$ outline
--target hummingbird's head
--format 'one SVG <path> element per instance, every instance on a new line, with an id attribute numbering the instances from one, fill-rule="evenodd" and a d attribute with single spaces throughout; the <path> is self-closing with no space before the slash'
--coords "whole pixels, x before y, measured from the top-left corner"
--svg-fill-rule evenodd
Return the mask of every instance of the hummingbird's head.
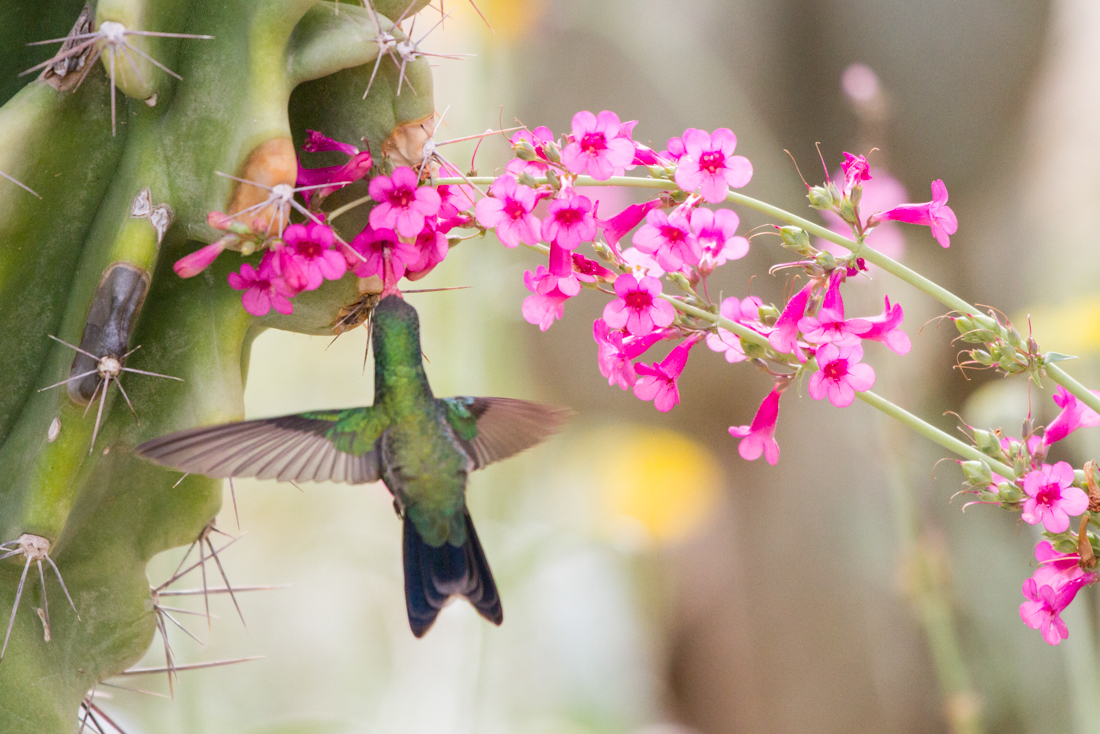
<path id="1" fill-rule="evenodd" d="M 375 308 L 373 315 L 373 333 L 376 340 L 375 345 L 376 350 L 385 346 L 377 341 L 380 337 L 384 342 L 391 335 L 398 333 L 413 335 L 418 341 L 419 335 L 419 329 L 418 316 L 416 310 L 399 296 L 391 295 L 382 299 Z"/>
<path id="2" fill-rule="evenodd" d="M 375 308 L 374 314 L 374 318 L 381 318 L 406 321 L 417 321 L 418 318 L 416 310 L 399 296 L 395 295 L 391 295 L 382 299 Z"/>

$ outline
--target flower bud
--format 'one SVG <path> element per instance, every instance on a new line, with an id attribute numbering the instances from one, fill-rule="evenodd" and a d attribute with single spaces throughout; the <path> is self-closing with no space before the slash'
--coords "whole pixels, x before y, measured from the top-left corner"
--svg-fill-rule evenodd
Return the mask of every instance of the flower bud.
<path id="1" fill-rule="evenodd" d="M 858 184 L 854 186 L 850 193 L 850 199 L 854 209 L 860 203 L 862 196 L 862 184 Z"/>
<path id="2" fill-rule="evenodd" d="M 520 140 L 518 144 L 513 145 L 513 149 L 517 158 L 526 161 L 534 161 L 539 159 L 534 148 L 528 140 Z"/>
<path id="3" fill-rule="evenodd" d="M 968 482 L 975 487 L 985 487 L 992 483 L 992 473 L 988 465 L 982 461 L 973 460 L 959 462 Z"/>
<path id="4" fill-rule="evenodd" d="M 669 279 L 674 283 L 682 290 L 687 291 L 691 291 L 692 289 L 691 285 L 687 278 L 681 272 L 673 272 L 668 274 Z"/>
<path id="5" fill-rule="evenodd" d="M 801 228 L 787 225 L 778 229 L 783 246 L 803 256 L 809 256 L 812 251 L 809 237 L 807 232 Z"/>
<path id="6" fill-rule="evenodd" d="M 554 163 L 560 163 L 561 159 L 561 152 L 556 143 L 556 142 L 543 143 L 542 151 L 548 160 Z"/>
<path id="7" fill-rule="evenodd" d="M 833 271 L 836 267 L 836 261 L 835 257 L 832 253 L 825 251 L 820 251 L 815 258 L 815 263 L 821 267 L 826 271 Z"/>
<path id="8" fill-rule="evenodd" d="M 1023 451 L 1014 457 L 1012 464 L 1013 470 L 1016 475 L 1021 477 L 1028 473 L 1032 469 L 1031 462 L 1031 458 L 1026 451 Z"/>
<path id="9" fill-rule="evenodd" d="M 750 342 L 746 340 L 740 340 L 743 353 L 750 359 L 764 359 L 767 355 L 767 349 L 763 346 L 754 342 Z"/>
<path id="10" fill-rule="evenodd" d="M 769 326 L 774 324 L 780 315 L 780 311 L 775 306 L 770 304 L 760 306 L 758 311 L 761 322 Z"/>
<path id="11" fill-rule="evenodd" d="M 837 210 L 840 216 L 847 222 L 854 223 L 857 219 L 854 202 L 848 198 L 843 198 L 837 208 Z"/>
<path id="12" fill-rule="evenodd" d="M 559 191 L 562 185 L 560 180 L 556 173 L 551 169 L 547 169 L 546 176 L 546 180 L 555 191 Z"/>
<path id="13" fill-rule="evenodd" d="M 821 186 L 815 186 L 808 189 L 807 197 L 812 208 L 820 210 L 828 210 L 833 208 L 833 201 L 831 195 L 825 187 Z"/>
<path id="14" fill-rule="evenodd" d="M 971 350 L 969 353 L 973 360 L 986 367 L 992 366 L 994 361 L 989 353 L 983 350 Z"/>
<path id="15" fill-rule="evenodd" d="M 998 438 L 991 432 L 980 429 L 972 429 L 974 436 L 975 445 L 982 453 L 995 459 L 1000 460 L 1004 458 L 1004 454 L 1001 448 Z"/>
<path id="16" fill-rule="evenodd" d="M 1014 504 L 1020 502 L 1023 498 L 1023 493 L 1021 489 L 1013 483 L 1007 482 L 1003 482 L 997 485 L 998 496 L 1003 503 Z"/>
<path id="17" fill-rule="evenodd" d="M 537 188 L 539 184 L 531 175 L 524 171 L 517 178 L 517 182 L 532 188 Z"/>

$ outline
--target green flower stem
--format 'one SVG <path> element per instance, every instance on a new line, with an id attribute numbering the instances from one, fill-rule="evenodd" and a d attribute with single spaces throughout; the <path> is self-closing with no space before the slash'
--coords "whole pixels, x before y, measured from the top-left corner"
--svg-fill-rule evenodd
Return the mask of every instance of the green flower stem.
<path id="1" fill-rule="evenodd" d="M 966 459 L 984 462 L 993 471 L 1011 481 L 1015 479 L 1016 475 L 1012 468 L 983 454 L 974 447 L 937 428 L 886 399 L 870 391 L 856 393 L 856 397 L 873 407 L 905 424 L 927 438 Z M 682 312 L 710 322 L 736 333 L 739 337 L 756 344 L 767 347 L 769 343 L 765 337 L 741 325 L 710 312 L 687 304 L 670 297 L 664 296 L 676 309 Z M 802 368 L 810 372 L 817 369 L 816 362 L 811 360 Z"/>
<path id="2" fill-rule="evenodd" d="M 845 248 L 934 298 L 953 310 L 971 316 L 985 316 L 976 307 L 946 289 L 895 260 L 869 247 L 831 231 L 825 227 L 764 202 L 730 191 L 725 201 L 748 207 L 784 222 L 800 227 L 808 232 Z M 588 176 L 578 176 L 575 184 L 585 186 L 621 186 L 675 191 L 678 187 L 673 181 L 648 177 L 616 176 L 603 181 L 598 181 Z M 1100 413 L 1100 398 L 1054 364 L 1047 364 L 1042 367 L 1048 376 L 1092 409 Z M 477 177 L 466 180 L 459 178 L 436 179 L 436 184 L 451 184 L 472 183 L 490 185 L 494 177 Z"/>

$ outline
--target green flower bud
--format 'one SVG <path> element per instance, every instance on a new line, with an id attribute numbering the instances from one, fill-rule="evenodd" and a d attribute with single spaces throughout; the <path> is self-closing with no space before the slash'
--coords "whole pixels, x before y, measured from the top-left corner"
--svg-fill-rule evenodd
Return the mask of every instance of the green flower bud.
<path id="1" fill-rule="evenodd" d="M 813 186 L 808 190 L 807 197 L 812 208 L 820 210 L 828 210 L 833 208 L 833 200 L 828 190 L 822 186 Z"/>
<path id="2" fill-rule="evenodd" d="M 981 487 L 987 486 L 992 483 L 992 473 L 988 465 L 982 461 L 973 460 L 960 462 L 960 465 L 968 481 L 972 486 Z"/>
<path id="3" fill-rule="evenodd" d="M 815 262 L 825 270 L 830 271 L 836 268 L 836 258 L 832 253 L 825 251 L 820 251 L 815 258 Z"/>
<path id="4" fill-rule="evenodd" d="M 1005 458 L 998 438 L 994 433 L 980 429 L 973 429 L 974 441 L 977 448 L 984 454 L 1000 461 Z"/>

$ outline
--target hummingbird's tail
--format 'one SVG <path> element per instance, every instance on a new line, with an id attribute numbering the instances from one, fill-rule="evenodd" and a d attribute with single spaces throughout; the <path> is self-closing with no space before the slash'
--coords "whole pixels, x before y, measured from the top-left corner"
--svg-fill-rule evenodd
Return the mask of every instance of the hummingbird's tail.
<path id="1" fill-rule="evenodd" d="M 432 625 L 444 605 L 452 595 L 464 596 L 484 618 L 497 625 L 503 621 L 503 613 L 497 589 L 468 511 L 465 516 L 467 541 L 459 548 L 446 542 L 440 547 L 432 547 L 425 543 L 409 517 L 405 516 L 403 532 L 403 554 L 407 611 L 411 629 L 416 637 L 422 637 Z"/>

